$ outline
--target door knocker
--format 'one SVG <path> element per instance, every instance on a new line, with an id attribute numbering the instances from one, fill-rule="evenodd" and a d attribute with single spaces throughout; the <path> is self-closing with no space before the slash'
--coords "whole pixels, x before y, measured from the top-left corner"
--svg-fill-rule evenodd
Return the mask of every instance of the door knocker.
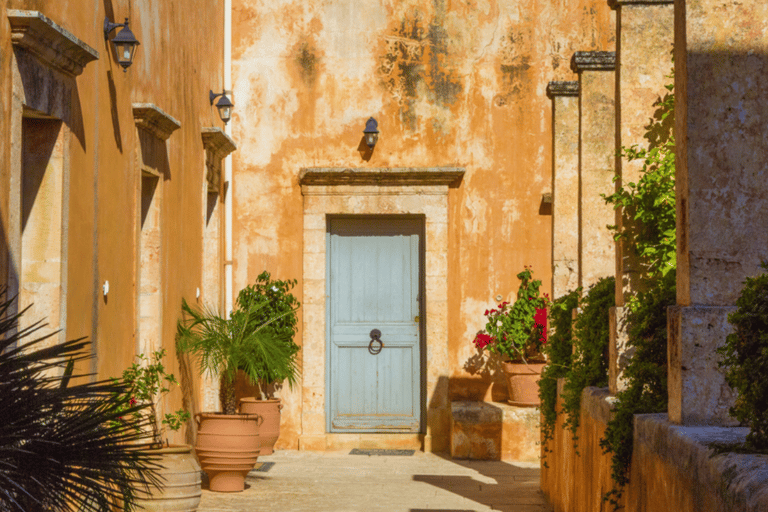
<path id="1" fill-rule="evenodd" d="M 377 329 L 373 329 L 370 333 L 371 340 L 368 347 L 368 351 L 373 355 L 376 355 L 380 353 L 384 345 L 380 338 L 382 333 Z M 378 343 L 378 347 L 374 347 L 374 342 Z"/>

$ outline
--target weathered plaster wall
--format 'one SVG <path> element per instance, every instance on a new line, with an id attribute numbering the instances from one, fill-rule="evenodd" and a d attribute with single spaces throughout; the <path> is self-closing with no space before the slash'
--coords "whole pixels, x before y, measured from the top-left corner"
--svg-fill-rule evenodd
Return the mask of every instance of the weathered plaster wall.
<path id="1" fill-rule="evenodd" d="M 194 303 L 196 287 L 202 287 L 201 278 L 203 213 L 202 194 L 205 172 L 205 159 L 200 130 L 206 126 L 222 126 L 214 109 L 208 103 L 207 90 L 223 88 L 223 1 L 135 1 L 11 0 L 0 8 L 0 103 L 3 114 L 0 118 L 0 208 L 4 243 L 8 246 L 9 210 L 8 182 L 11 163 L 9 147 L 20 142 L 11 131 L 12 110 L 11 104 L 13 68 L 16 61 L 10 40 L 6 9 L 37 10 L 99 52 L 99 59 L 88 64 L 81 75 L 63 80 L 71 86 L 70 112 L 64 122 L 71 136 L 64 151 L 69 180 L 65 218 L 66 276 L 66 338 L 85 336 L 93 338 L 95 357 L 92 367 L 99 377 L 118 376 L 136 354 L 137 282 L 137 238 L 140 142 L 132 110 L 132 103 L 153 103 L 181 122 L 181 128 L 171 135 L 165 145 L 166 173 L 161 180 L 163 199 L 160 250 L 162 283 L 161 344 L 168 352 L 167 365 L 178 377 L 181 372 L 174 350 L 175 329 L 183 296 Z M 114 58 L 110 43 L 104 41 L 103 26 L 105 16 L 119 23 L 130 17 L 130 28 L 141 43 L 133 65 L 125 74 Z M 166 405 L 178 408 L 181 404 L 181 393 L 175 391 Z M 26 89 L 31 96 L 48 94 L 43 86 L 38 90 Z M 110 281 L 108 297 L 101 294 L 104 281 Z M 188 405 L 197 411 L 196 399 Z M 0 261 L 6 268 L 4 249 Z"/>
<path id="2" fill-rule="evenodd" d="M 512 299 L 519 283 L 515 276 L 526 265 L 531 265 L 549 293 L 551 278 L 551 220 L 541 195 L 551 191 L 550 105 L 544 90 L 549 80 L 574 78 L 567 65 L 574 50 L 613 50 L 612 17 L 604 0 L 521 2 L 490 0 L 455 2 L 446 0 L 360 3 L 347 0 L 327 4 L 303 0 L 267 2 L 256 0 L 235 0 L 233 8 L 234 136 L 241 149 L 235 157 L 234 240 L 235 290 L 247 285 L 265 268 L 280 278 L 302 278 L 302 201 L 297 177 L 301 167 L 407 167 L 462 166 L 468 170 L 461 184 L 449 192 L 448 264 L 448 348 L 451 372 L 447 375 L 451 398 L 505 398 L 503 384 L 492 386 L 492 372 L 483 368 L 470 341 L 484 324 L 483 311 L 496 304 L 495 296 Z M 380 140 L 371 155 L 361 143 L 362 130 L 369 115 L 379 120 Z M 293 411 L 284 420 L 290 432 L 301 430 Z M 296 437 L 283 437 L 282 446 L 296 446 Z"/>

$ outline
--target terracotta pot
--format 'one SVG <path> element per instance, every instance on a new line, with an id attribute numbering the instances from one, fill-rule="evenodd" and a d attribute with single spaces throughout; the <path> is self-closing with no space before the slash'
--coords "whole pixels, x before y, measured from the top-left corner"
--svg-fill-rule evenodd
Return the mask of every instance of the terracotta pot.
<path id="1" fill-rule="evenodd" d="M 199 413 L 194 416 L 198 424 L 197 442 L 195 450 L 203 470 L 208 474 L 210 491 L 223 492 L 236 492 L 243 491 L 245 477 L 255 464 L 260 451 L 259 428 L 262 420 L 258 415 L 250 414 L 229 415 L 213 413 Z"/>
<path id="2" fill-rule="evenodd" d="M 268 455 L 274 453 L 274 446 L 279 436 L 280 424 L 280 412 L 283 407 L 281 403 L 280 399 L 275 399 L 261 400 L 254 397 L 247 397 L 240 400 L 240 413 L 257 414 L 263 418 L 263 422 L 260 430 L 261 448 L 260 455 Z"/>
<path id="3" fill-rule="evenodd" d="M 516 406 L 540 406 L 540 400 L 538 394 L 538 382 L 540 378 L 541 372 L 546 363 L 540 362 L 528 362 L 527 364 L 520 362 L 503 361 L 502 365 L 502 369 L 506 377 L 509 395 L 509 404 Z"/>
<path id="4" fill-rule="evenodd" d="M 148 451 L 160 466 L 161 488 L 152 485 L 147 489 L 139 489 L 137 503 L 143 510 L 160 512 L 183 511 L 193 511 L 197 509 L 201 499 L 201 489 L 200 466 L 197 461 L 190 445 L 174 445 L 167 447 Z"/>

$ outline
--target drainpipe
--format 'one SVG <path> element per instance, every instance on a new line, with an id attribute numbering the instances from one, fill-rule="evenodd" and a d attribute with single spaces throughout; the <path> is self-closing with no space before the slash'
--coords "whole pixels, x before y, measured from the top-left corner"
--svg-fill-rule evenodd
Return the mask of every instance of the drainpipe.
<path id="1" fill-rule="evenodd" d="M 233 213 L 232 204 L 233 200 L 232 171 L 232 153 L 226 157 L 224 164 L 225 194 L 224 200 L 225 204 L 225 260 L 224 264 L 225 280 L 225 312 L 227 319 L 233 308 L 233 248 L 232 229 Z M 231 60 L 232 52 L 232 0 L 224 0 L 224 90 L 231 94 L 232 88 L 232 64 Z M 225 133 L 231 137 L 231 126 L 228 122 L 225 126 Z M 234 99 L 234 95 L 229 97 Z"/>

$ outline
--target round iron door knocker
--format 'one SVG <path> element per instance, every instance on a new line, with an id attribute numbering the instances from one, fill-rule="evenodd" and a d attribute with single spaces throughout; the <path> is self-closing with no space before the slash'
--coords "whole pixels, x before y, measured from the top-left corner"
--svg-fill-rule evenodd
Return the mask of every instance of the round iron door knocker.
<path id="1" fill-rule="evenodd" d="M 373 329 L 370 333 L 371 340 L 368 347 L 369 352 L 373 355 L 376 355 L 380 353 L 384 345 L 380 338 L 382 333 L 377 329 Z M 378 343 L 378 347 L 374 347 L 374 343 Z"/>

